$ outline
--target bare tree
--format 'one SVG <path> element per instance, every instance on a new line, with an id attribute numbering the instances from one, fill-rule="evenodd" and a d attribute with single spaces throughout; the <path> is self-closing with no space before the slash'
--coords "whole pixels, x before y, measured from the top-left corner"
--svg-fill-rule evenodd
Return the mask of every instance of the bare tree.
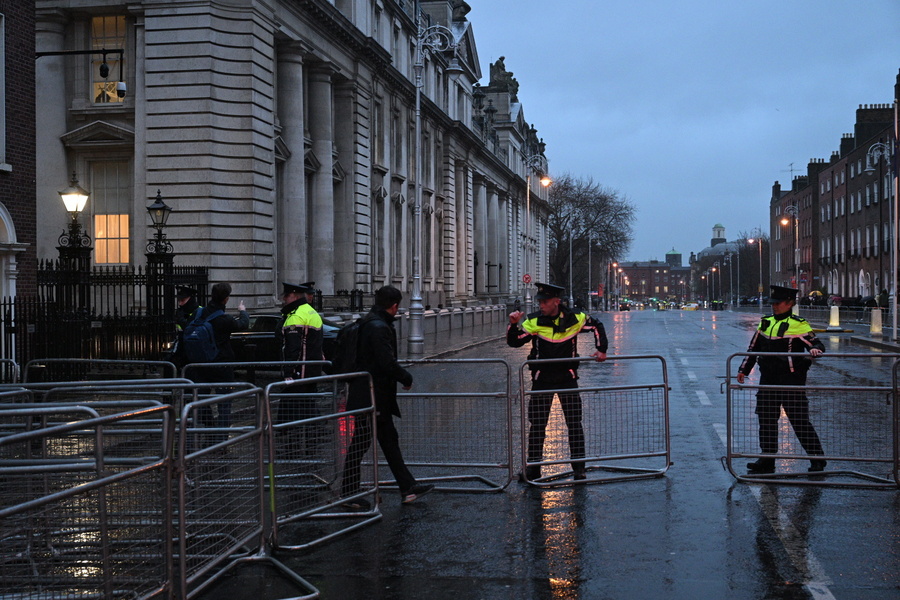
<path id="1" fill-rule="evenodd" d="M 567 173 L 555 180 L 550 188 L 549 203 L 552 211 L 548 223 L 550 253 L 549 262 L 550 274 L 554 283 L 568 287 L 570 262 L 572 266 L 572 295 L 576 298 L 584 298 L 590 279 L 592 287 L 599 282 L 608 262 L 624 254 L 632 242 L 633 236 L 632 226 L 635 219 L 635 209 L 628 199 L 619 195 L 618 191 L 605 187 L 589 178 L 585 179 L 576 177 Z M 591 266 L 591 277 L 587 277 L 589 262 Z"/>

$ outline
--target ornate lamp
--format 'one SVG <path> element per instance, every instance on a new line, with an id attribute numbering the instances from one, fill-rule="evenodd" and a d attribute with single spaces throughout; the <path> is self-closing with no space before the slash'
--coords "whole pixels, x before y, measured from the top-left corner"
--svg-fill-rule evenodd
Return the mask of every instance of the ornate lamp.
<path id="1" fill-rule="evenodd" d="M 154 203 L 147 207 L 153 226 L 156 230 L 154 238 L 148 243 L 147 250 L 147 254 L 168 254 L 173 253 L 174 249 L 172 245 L 167 239 L 163 230 L 172 211 L 172 208 L 165 204 L 162 199 L 160 190 L 159 189 Z"/>

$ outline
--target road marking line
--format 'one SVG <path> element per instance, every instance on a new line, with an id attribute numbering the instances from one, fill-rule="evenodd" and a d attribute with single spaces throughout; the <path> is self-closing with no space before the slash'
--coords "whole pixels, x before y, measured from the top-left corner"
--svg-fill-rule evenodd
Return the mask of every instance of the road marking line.
<path id="1" fill-rule="evenodd" d="M 794 526 L 789 516 L 780 505 L 768 486 L 751 484 L 748 488 L 758 502 L 763 513 L 772 526 L 793 565 L 804 579 L 804 586 L 813 600 L 836 600 L 828 587 L 832 582 L 814 553 L 809 548 L 804 537 Z M 724 423 L 714 423 L 713 427 L 722 443 L 727 448 L 727 429 Z"/>
<path id="2" fill-rule="evenodd" d="M 689 364 L 689 360 L 686 358 L 682 358 L 680 359 L 682 364 L 683 365 L 687 366 Z"/>
<path id="3" fill-rule="evenodd" d="M 698 397 L 701 404 L 707 406 L 711 406 L 711 402 L 706 392 L 701 390 L 697 390 L 696 393 Z"/>
<path id="4" fill-rule="evenodd" d="M 695 381 L 697 380 L 697 376 L 696 375 L 693 371 L 686 371 L 687 376 L 691 381 Z"/>

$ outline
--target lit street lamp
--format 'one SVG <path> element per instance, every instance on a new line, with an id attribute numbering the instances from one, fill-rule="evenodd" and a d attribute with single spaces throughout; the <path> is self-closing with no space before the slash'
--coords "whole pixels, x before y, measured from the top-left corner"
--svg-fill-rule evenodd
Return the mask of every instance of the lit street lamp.
<path id="1" fill-rule="evenodd" d="M 892 317 L 892 339 L 897 341 L 897 273 L 898 267 L 897 244 L 897 232 L 900 225 L 898 214 L 900 207 L 900 193 L 898 193 L 898 175 L 895 171 L 892 178 L 893 201 L 890 205 L 891 234 L 889 238 L 890 242 L 891 268 L 891 293 L 889 297 L 889 306 Z M 874 164 L 882 158 L 890 166 L 890 159 L 894 153 L 894 139 L 887 142 L 879 142 L 872 145 L 867 152 L 865 172 L 872 173 L 876 170 Z M 895 130 L 897 125 L 897 104 L 895 100 Z"/>
<path id="2" fill-rule="evenodd" d="M 77 176 L 73 171 L 70 186 L 58 192 L 71 218 L 68 227 L 58 238 L 58 249 L 61 269 L 68 273 L 69 285 L 61 285 L 56 299 L 65 307 L 81 310 L 87 310 L 89 303 L 89 290 L 91 239 L 83 229 L 78 219 L 80 214 L 84 209 L 90 193 L 79 186 Z"/>
<path id="3" fill-rule="evenodd" d="M 762 241 L 762 230 L 759 230 L 759 238 L 746 240 L 748 244 L 756 243 L 756 245 L 759 249 L 759 286 L 756 291 L 756 297 L 759 302 L 759 309 L 762 313 Z"/>
<path id="4" fill-rule="evenodd" d="M 78 219 L 79 215 L 84 209 L 90 193 L 79 186 L 75 172 L 73 172 L 71 181 L 69 186 L 59 192 L 61 198 L 67 211 L 72 218 L 67 229 L 58 239 L 61 258 L 69 250 L 86 248 L 90 251 L 91 238 L 83 231 Z"/>
<path id="5" fill-rule="evenodd" d="M 526 196 L 523 237 L 524 261 L 524 268 L 525 274 L 531 276 L 532 256 L 536 248 L 536 238 L 532 234 L 532 224 L 530 204 L 532 171 L 538 175 L 540 184 L 544 187 L 551 185 L 552 179 L 547 175 L 548 167 L 546 158 L 541 154 L 523 155 L 526 174 Z M 525 313 L 529 312 L 531 308 L 531 284 L 523 280 L 524 286 L 523 295 L 525 299 Z"/>
<path id="6" fill-rule="evenodd" d="M 610 301 L 614 290 L 614 284 L 613 279 L 615 270 L 618 266 L 618 262 L 610 262 L 608 266 L 606 274 L 606 288 L 604 295 L 604 300 L 605 310 L 609 310 L 614 309 L 613 302 Z"/>
<path id="7" fill-rule="evenodd" d="M 792 218 L 784 217 L 780 220 L 782 225 L 786 225 L 790 224 L 792 219 L 794 226 L 793 230 L 794 246 L 794 287 L 800 290 L 799 253 L 799 207 L 793 203 L 784 207 L 784 212 Z"/>
<path id="8" fill-rule="evenodd" d="M 453 79 L 463 72 L 455 55 L 457 43 L 452 31 L 446 27 L 439 25 L 425 27 L 424 16 L 421 12 L 417 12 L 417 30 L 414 67 L 415 85 L 415 186 L 412 290 L 410 301 L 409 318 L 408 354 L 413 357 L 423 356 L 424 352 L 424 307 L 422 303 L 421 274 L 422 234 L 422 155 L 421 132 L 421 92 L 424 85 L 423 77 L 426 57 L 436 52 L 440 53 L 452 51 L 454 55 L 446 71 Z"/>

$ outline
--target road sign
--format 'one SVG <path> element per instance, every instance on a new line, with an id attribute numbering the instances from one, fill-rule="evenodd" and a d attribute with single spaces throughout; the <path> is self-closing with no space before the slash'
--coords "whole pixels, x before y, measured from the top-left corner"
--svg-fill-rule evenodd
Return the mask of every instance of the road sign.
<path id="1" fill-rule="evenodd" d="M 525 274 L 524 276 L 523 274 L 522 281 L 526 284 L 530 284 L 532 280 L 530 274 Z"/>

